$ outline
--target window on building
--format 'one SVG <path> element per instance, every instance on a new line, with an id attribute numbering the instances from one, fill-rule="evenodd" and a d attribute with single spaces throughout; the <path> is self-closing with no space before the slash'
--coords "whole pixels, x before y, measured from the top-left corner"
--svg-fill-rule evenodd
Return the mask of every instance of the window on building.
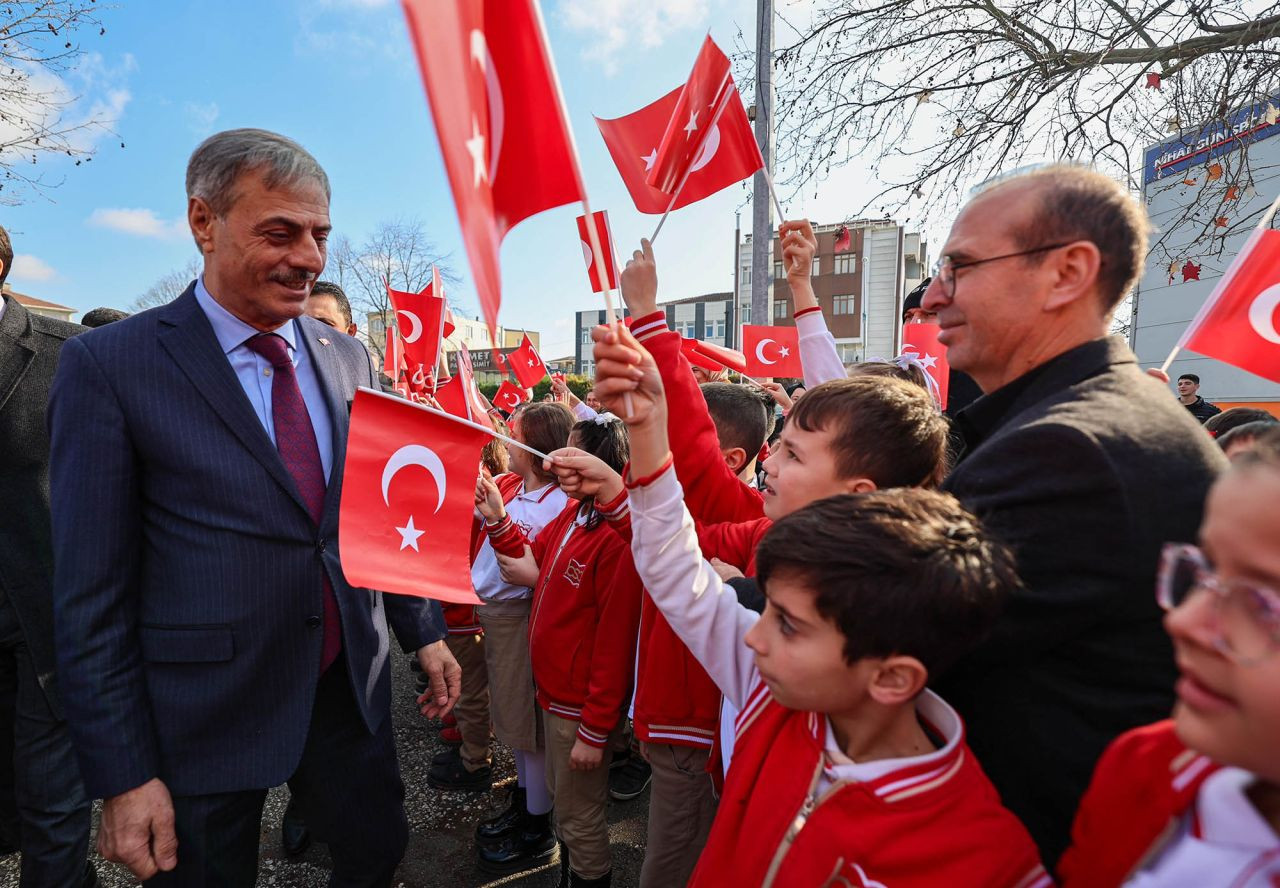
<path id="1" fill-rule="evenodd" d="M 715 322 L 715 337 L 723 340 L 725 337 L 726 325 L 724 319 L 720 319 Z"/>
<path id="2" fill-rule="evenodd" d="M 751 281 L 751 265 L 742 265 L 740 271 L 740 283 L 744 286 L 750 285 Z"/>
<path id="3" fill-rule="evenodd" d="M 774 263 L 774 279 L 781 279 L 785 278 L 785 268 L 783 263 L 779 261 Z"/>
<path id="4" fill-rule="evenodd" d="M 688 321 L 683 326 L 682 335 L 687 338 L 694 339 L 698 338 L 698 330 L 696 321 Z"/>
<path id="5" fill-rule="evenodd" d="M 856 267 L 856 256 L 851 253 L 836 254 L 833 258 L 834 263 L 833 274 L 851 274 L 855 273 Z"/>
<path id="6" fill-rule="evenodd" d="M 858 344 L 842 343 L 838 343 L 837 348 L 839 357 L 842 362 L 847 365 L 861 361 L 861 348 Z"/>
<path id="7" fill-rule="evenodd" d="M 821 274 L 821 256 L 815 255 L 812 260 L 811 275 L 813 276 L 817 276 Z"/>
<path id="8" fill-rule="evenodd" d="M 583 328 L 581 335 L 581 340 L 583 345 L 592 345 L 591 328 Z"/>
<path id="9" fill-rule="evenodd" d="M 832 315 L 853 315 L 856 311 L 855 297 L 851 295 L 833 296 L 833 302 Z"/>
<path id="10" fill-rule="evenodd" d="M 741 313 L 742 323 L 747 324 L 751 324 L 751 309 L 750 305 L 744 305 L 741 309 Z"/>
<path id="11" fill-rule="evenodd" d="M 784 300 L 777 300 L 774 304 L 774 310 L 773 314 L 775 320 L 784 319 L 788 317 L 789 313 L 789 308 L 788 303 Z"/>

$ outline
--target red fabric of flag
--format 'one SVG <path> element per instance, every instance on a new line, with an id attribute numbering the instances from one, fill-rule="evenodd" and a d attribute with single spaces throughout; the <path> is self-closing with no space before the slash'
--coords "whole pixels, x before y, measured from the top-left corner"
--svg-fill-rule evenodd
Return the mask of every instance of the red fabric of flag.
<path id="1" fill-rule="evenodd" d="M 730 75 L 730 61 L 708 35 L 704 41 L 689 77 L 680 92 L 657 149 L 656 157 L 646 176 L 646 184 L 668 194 L 674 193 L 710 137 L 712 121 L 726 104 L 731 92 L 737 93 Z"/>
<path id="2" fill-rule="evenodd" d="M 746 375 L 785 378 L 803 378 L 803 369 L 798 344 L 798 332 L 796 328 L 761 325 L 743 325 L 743 351 L 747 364 Z"/>
<path id="3" fill-rule="evenodd" d="M 489 436 L 484 433 L 398 399 L 360 389 L 353 402 L 345 459 L 339 521 L 342 570 L 354 586 L 466 604 L 478 603 L 470 581 L 470 534 L 480 453 Z"/>
<path id="4" fill-rule="evenodd" d="M 915 354 L 924 370 L 936 384 L 940 409 L 945 409 L 948 402 L 950 372 L 946 346 L 937 341 L 941 326 L 934 323 L 909 323 L 903 326 L 903 354 Z"/>
<path id="5" fill-rule="evenodd" d="M 400 379 L 400 374 L 407 368 L 400 339 L 395 327 L 389 326 L 386 330 L 386 336 L 384 348 L 384 356 L 383 373 L 394 382 Z"/>
<path id="6" fill-rule="evenodd" d="M 445 334 L 445 317 L 447 309 L 442 286 L 429 285 L 418 294 L 386 287 L 391 304 L 394 308 L 406 358 L 411 367 L 421 363 L 429 369 L 436 366 Z M 434 295 L 433 290 L 438 290 L 442 295 Z"/>
<path id="7" fill-rule="evenodd" d="M 602 282 L 597 264 L 592 250 L 586 215 L 577 217 L 578 229 L 591 288 L 594 293 L 602 293 L 606 288 L 615 290 L 619 287 L 617 265 L 607 211 L 593 212 L 591 218 L 602 254 L 607 283 Z"/>
<path id="8" fill-rule="evenodd" d="M 702 149 L 692 162 L 689 175 L 673 205 L 670 194 L 646 184 L 646 175 L 656 162 L 657 149 L 683 89 L 677 88 L 659 100 L 626 116 L 609 120 L 597 118 L 596 123 L 638 211 L 647 214 L 659 214 L 694 203 L 747 178 L 763 167 L 763 160 L 740 97 L 734 90 L 716 126 L 712 128 Z"/>
<path id="9" fill-rule="evenodd" d="M 522 337 L 521 344 L 508 355 L 506 360 L 510 368 L 523 388 L 530 388 L 542 380 L 547 374 L 545 364 L 537 352 L 527 334 Z"/>
<path id="10" fill-rule="evenodd" d="M 681 352 L 693 367 L 698 367 L 713 372 L 718 372 L 726 369 L 725 364 L 698 350 L 699 341 L 682 337 L 681 346 Z"/>
<path id="11" fill-rule="evenodd" d="M 848 226 L 841 226 L 837 233 L 834 245 L 834 252 L 841 252 L 849 251 L 852 246 L 852 240 L 851 233 Z"/>
<path id="12" fill-rule="evenodd" d="M 420 67 L 483 314 L 492 332 L 496 331 L 501 295 L 499 248 L 504 237 L 517 223 L 539 212 L 583 199 L 583 185 L 536 0 L 404 0 L 404 9 Z"/>
<path id="13" fill-rule="evenodd" d="M 512 411 L 521 403 L 527 400 L 526 392 L 517 386 L 509 380 L 504 380 L 495 394 L 493 402 L 496 407 L 508 413 Z"/>
<path id="14" fill-rule="evenodd" d="M 1184 336 L 1183 347 L 1205 356 L 1219 360 L 1274 382 L 1280 382 L 1280 289 L 1280 230 L 1255 230 L 1215 288 Z"/>

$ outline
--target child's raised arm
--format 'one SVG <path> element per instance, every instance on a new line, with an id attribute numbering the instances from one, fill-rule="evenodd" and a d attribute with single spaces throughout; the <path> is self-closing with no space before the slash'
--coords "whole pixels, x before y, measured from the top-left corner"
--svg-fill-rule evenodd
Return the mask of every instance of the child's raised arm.
<path id="1" fill-rule="evenodd" d="M 712 567 L 703 559 L 692 520 L 683 502 L 683 490 L 673 471 L 667 433 L 667 409 L 662 379 L 651 356 L 625 329 L 597 328 L 593 333 L 597 369 L 596 392 L 609 409 L 624 417 L 630 432 L 631 462 L 627 482 L 630 489 L 632 552 L 639 577 L 667 621 L 731 702 L 741 707 L 758 678 L 752 654 L 742 640 L 759 615 L 740 606 L 732 589 L 724 585 Z M 632 414 L 626 415 L 623 403 L 626 393 L 631 395 Z"/>

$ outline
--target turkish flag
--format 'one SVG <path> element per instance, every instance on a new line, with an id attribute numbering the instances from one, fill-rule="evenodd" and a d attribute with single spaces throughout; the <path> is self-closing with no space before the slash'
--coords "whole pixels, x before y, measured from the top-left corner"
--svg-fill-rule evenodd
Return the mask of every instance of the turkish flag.
<path id="1" fill-rule="evenodd" d="M 677 190 L 710 136 L 713 122 L 717 123 L 727 104 L 731 93 L 737 94 L 730 73 L 730 61 L 708 35 L 704 41 L 689 77 L 680 92 L 659 144 L 654 162 L 647 172 L 646 184 L 670 195 Z"/>
<path id="2" fill-rule="evenodd" d="M 494 405 L 509 414 L 521 403 L 527 400 L 526 392 L 508 380 L 504 380 L 495 394 L 493 401 Z"/>
<path id="3" fill-rule="evenodd" d="M 607 211 L 593 212 L 591 218 L 602 253 L 602 259 L 608 284 L 602 283 L 592 250 L 586 215 L 577 217 L 577 224 L 592 292 L 600 293 L 607 289 L 617 290 L 619 286 L 617 266 Z"/>
<path id="4" fill-rule="evenodd" d="M 950 371 L 946 346 L 938 341 L 940 325 L 936 323 L 909 323 L 903 326 L 903 353 L 916 355 L 925 372 L 935 382 L 939 409 L 945 410 L 948 402 Z"/>
<path id="5" fill-rule="evenodd" d="M 1216 359 L 1275 382 L 1280 382 L 1280 279 L 1280 230 L 1257 229 L 1252 234 L 1184 334 L 1180 345 L 1199 354 Z"/>
<path id="6" fill-rule="evenodd" d="M 470 579 L 470 533 L 481 450 L 489 437 L 483 432 L 449 419 L 438 412 L 362 388 L 354 397 L 345 458 L 339 521 L 341 564 L 348 581 L 354 586 L 466 604 L 478 604 Z"/>
<path id="7" fill-rule="evenodd" d="M 694 339 L 682 338 L 681 351 L 691 365 L 715 372 L 731 369 L 741 373 L 746 371 L 747 362 L 743 354 L 735 350 Z"/>
<path id="8" fill-rule="evenodd" d="M 502 239 L 517 223 L 539 212 L 583 199 L 584 188 L 536 0 L 404 0 L 403 4 L 425 86 L 480 304 L 491 332 L 496 331 L 501 292 L 499 250 Z"/>
<path id="9" fill-rule="evenodd" d="M 747 375 L 786 378 L 803 378 L 803 370 L 798 343 L 798 331 L 795 327 L 758 325 L 743 325 L 743 350 L 747 363 Z"/>
<path id="10" fill-rule="evenodd" d="M 850 250 L 852 246 L 852 240 L 851 233 L 848 226 L 841 226 L 837 233 L 833 248 L 835 252 L 842 252 Z"/>
<path id="11" fill-rule="evenodd" d="M 400 338 L 394 327 L 387 327 L 384 351 L 384 360 L 383 371 L 393 382 L 399 380 L 401 372 L 407 369 L 406 363 Z"/>
<path id="12" fill-rule="evenodd" d="M 447 306 L 437 272 L 433 266 L 433 280 L 425 289 L 418 293 L 395 290 L 388 285 L 387 290 L 389 299 L 395 311 L 404 346 L 404 354 L 410 365 L 421 364 L 431 369 L 436 366 L 444 337 L 453 330 L 446 331 Z"/>
<path id="13" fill-rule="evenodd" d="M 646 176 L 656 163 L 658 147 L 684 88 L 677 88 L 659 100 L 626 116 L 609 120 L 597 118 L 596 123 L 638 211 L 647 214 L 660 214 L 689 205 L 747 178 L 763 167 L 763 160 L 740 97 L 733 88 L 719 120 L 710 130 L 705 143 L 689 168 L 689 175 L 673 205 L 671 195 L 647 184 Z"/>
<path id="14" fill-rule="evenodd" d="M 465 382 L 461 373 L 439 384 L 433 395 L 440 408 L 451 414 L 466 419 L 473 419 L 468 398 L 465 389 Z"/>
<path id="15" fill-rule="evenodd" d="M 530 388 L 543 379 L 547 374 L 545 364 L 538 354 L 527 334 L 522 339 L 520 346 L 509 353 L 506 359 L 509 366 L 519 382 L 522 388 Z"/>

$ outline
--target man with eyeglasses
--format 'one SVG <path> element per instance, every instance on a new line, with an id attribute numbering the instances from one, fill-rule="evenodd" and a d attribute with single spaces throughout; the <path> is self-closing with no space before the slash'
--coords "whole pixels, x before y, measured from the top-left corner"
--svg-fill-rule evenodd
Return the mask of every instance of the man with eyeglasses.
<path id="1" fill-rule="evenodd" d="M 1209 484 L 1226 463 L 1184 408 L 1170 400 L 1162 385 L 1142 372 L 1124 341 L 1106 336 L 1111 313 L 1136 280 L 1146 254 L 1148 223 L 1143 211 L 1117 182 L 1081 167 L 1052 166 L 1004 179 L 973 197 L 954 224 L 921 308 L 936 313 L 951 367 L 971 374 L 985 393 L 956 418 L 966 449 L 944 485 L 1016 551 L 1025 590 L 1014 598 L 992 636 L 937 684 L 966 720 L 972 747 L 1009 807 L 1024 820 L 1051 867 L 1067 844 L 1072 816 L 1098 757 L 1109 742 L 1128 729 L 1166 717 L 1173 702 L 1174 659 L 1151 594 L 1163 542 L 1194 540 Z"/>

